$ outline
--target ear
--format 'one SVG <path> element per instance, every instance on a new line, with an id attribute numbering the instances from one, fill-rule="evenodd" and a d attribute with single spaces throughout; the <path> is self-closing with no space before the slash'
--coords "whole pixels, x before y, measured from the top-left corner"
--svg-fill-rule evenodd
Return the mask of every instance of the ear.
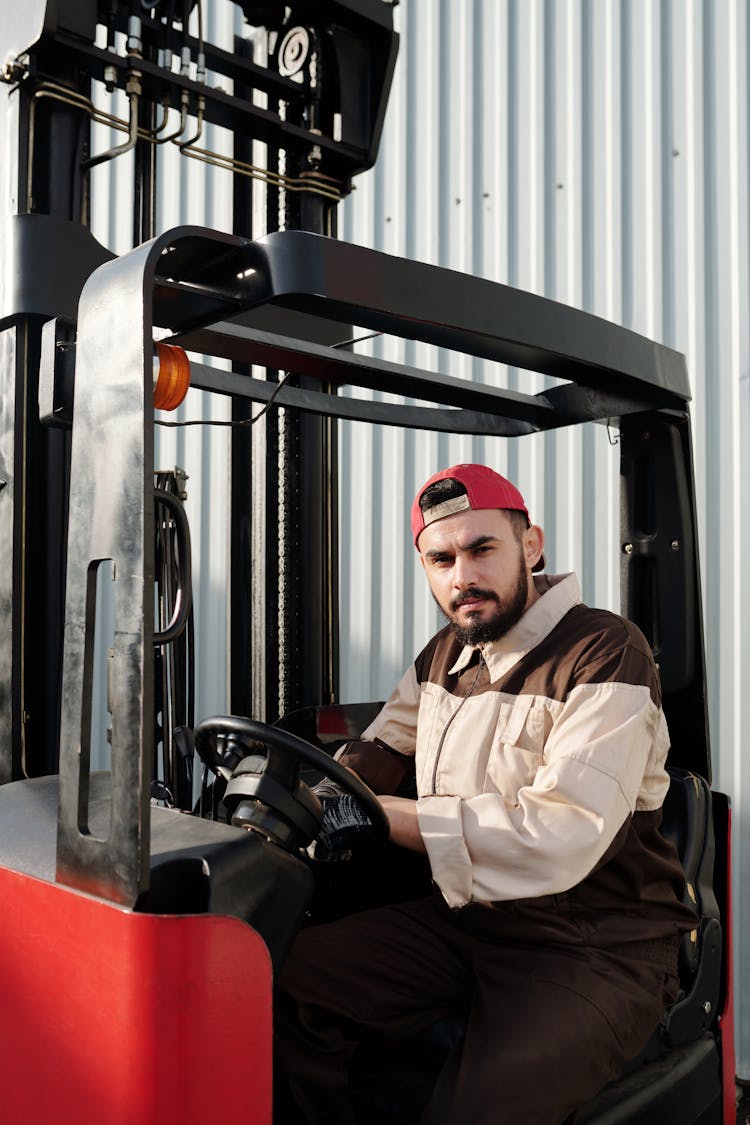
<path id="1" fill-rule="evenodd" d="M 524 557 L 526 565 L 530 570 L 537 563 L 543 554 L 545 538 L 542 528 L 537 525 L 532 525 L 524 532 L 523 539 L 523 545 Z"/>

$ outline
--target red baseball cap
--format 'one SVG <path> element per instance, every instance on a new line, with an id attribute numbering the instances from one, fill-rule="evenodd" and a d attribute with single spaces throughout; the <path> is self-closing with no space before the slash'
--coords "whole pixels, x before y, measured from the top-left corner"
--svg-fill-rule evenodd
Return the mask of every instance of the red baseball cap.
<path id="1" fill-rule="evenodd" d="M 521 493 L 514 484 L 487 466 L 476 464 L 460 464 L 441 471 L 429 478 L 416 494 L 411 511 L 411 524 L 413 539 L 416 547 L 421 532 L 431 523 L 462 510 L 500 509 L 522 511 L 530 523 L 528 511 Z M 427 488 L 443 479 L 452 479 L 463 485 L 466 493 L 437 504 L 423 511 L 420 505 L 420 499 Z M 533 569 L 539 570 L 544 568 L 543 555 Z"/>

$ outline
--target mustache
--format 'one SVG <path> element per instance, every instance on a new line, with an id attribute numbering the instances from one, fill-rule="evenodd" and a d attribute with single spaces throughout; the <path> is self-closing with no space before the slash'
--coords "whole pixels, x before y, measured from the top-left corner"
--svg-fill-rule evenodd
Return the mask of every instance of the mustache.
<path id="1" fill-rule="evenodd" d="M 455 611 L 465 602 L 477 599 L 491 600 L 499 603 L 498 597 L 494 591 L 475 587 L 470 587 L 465 591 L 450 602 L 450 608 Z"/>

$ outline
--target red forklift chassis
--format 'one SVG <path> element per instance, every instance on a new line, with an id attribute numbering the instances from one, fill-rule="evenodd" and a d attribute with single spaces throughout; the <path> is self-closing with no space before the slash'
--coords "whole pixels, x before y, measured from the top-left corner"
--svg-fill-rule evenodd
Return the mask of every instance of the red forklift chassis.
<path id="1" fill-rule="evenodd" d="M 3 1044 L 3 1120 L 10 1125 L 45 1121 L 63 1125 L 100 1122 L 109 1125 L 162 1125 L 166 1122 L 204 1122 L 213 1120 L 220 1104 L 223 1120 L 269 1125 L 271 1118 L 271 967 L 265 944 L 251 928 L 235 918 L 209 916 L 170 917 L 133 912 L 105 900 L 1 867 L 0 890 L 5 904 L 0 939 L 0 1034 Z"/>
<path id="2" fill-rule="evenodd" d="M 584 313 L 496 284 L 300 232 L 275 233 L 259 243 L 198 228 L 180 228 L 98 268 L 84 285 L 76 326 L 50 321 L 44 328 L 41 383 L 73 422 L 59 774 L 0 786 L 2 880 L 13 912 L 3 940 L 3 1087 L 12 1089 L 13 1123 L 29 1120 L 27 1076 L 33 1071 L 54 1120 L 80 1119 L 81 1104 L 91 1107 L 92 1120 L 152 1121 L 158 1105 L 173 1120 L 201 1122 L 212 1092 L 225 1113 L 227 1088 L 238 1120 L 268 1121 L 270 1072 L 270 960 L 278 968 L 311 900 L 312 876 L 298 849 L 311 832 L 298 782 L 300 760 L 320 762 L 309 744 L 233 717 L 209 721 L 239 753 L 228 774 L 245 795 L 260 832 L 150 804 L 154 741 L 154 341 L 233 361 L 233 373 L 193 362 L 191 385 L 321 415 L 452 432 L 517 436 L 586 421 L 601 421 L 620 429 L 623 611 L 642 627 L 659 661 L 672 744 L 666 823 L 686 867 L 699 922 L 681 950 L 682 994 L 642 1056 L 579 1117 L 592 1125 L 730 1122 L 734 1105 L 727 801 L 711 791 L 686 373 L 678 354 Z M 555 383 L 536 395 L 477 384 L 309 342 L 297 329 L 299 313 L 382 331 L 555 376 Z M 98 569 L 111 567 L 114 590 L 114 634 L 108 664 L 112 774 L 90 772 Z M 247 729 L 297 760 L 292 769 L 248 758 Z M 315 377 L 320 391 L 251 378 L 252 363 Z M 367 402 L 335 394 L 345 384 L 392 392 L 423 404 Z M 289 326 L 285 336 L 253 328 L 247 314 L 274 305 Z M 64 361 L 75 350 L 75 382 Z"/>

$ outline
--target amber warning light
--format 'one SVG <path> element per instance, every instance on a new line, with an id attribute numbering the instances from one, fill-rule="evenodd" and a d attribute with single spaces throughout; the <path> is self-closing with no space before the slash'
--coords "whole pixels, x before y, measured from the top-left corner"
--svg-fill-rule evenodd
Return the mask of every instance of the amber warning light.
<path id="1" fill-rule="evenodd" d="M 190 367 L 186 352 L 180 347 L 159 342 L 155 344 L 154 373 L 154 408 L 166 411 L 175 410 L 183 401 L 190 385 Z"/>

